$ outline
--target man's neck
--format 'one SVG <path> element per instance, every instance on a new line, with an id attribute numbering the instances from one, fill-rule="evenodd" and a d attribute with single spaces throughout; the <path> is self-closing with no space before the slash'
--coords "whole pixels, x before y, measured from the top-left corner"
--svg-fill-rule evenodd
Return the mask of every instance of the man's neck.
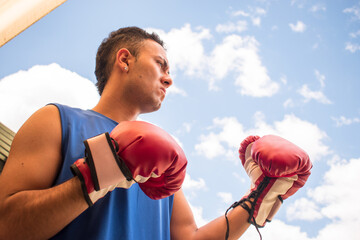
<path id="1" fill-rule="evenodd" d="M 117 101 L 107 98 L 103 95 L 98 103 L 92 110 L 110 118 L 111 119 L 117 122 L 126 121 L 131 121 L 136 120 L 139 114 L 139 112 L 134 108 L 125 102 Z"/>

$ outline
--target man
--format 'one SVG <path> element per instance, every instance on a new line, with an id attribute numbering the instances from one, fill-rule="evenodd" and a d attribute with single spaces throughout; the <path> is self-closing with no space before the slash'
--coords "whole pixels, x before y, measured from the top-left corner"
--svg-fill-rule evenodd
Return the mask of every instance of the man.
<path id="1" fill-rule="evenodd" d="M 226 218 L 221 216 L 201 228 L 197 228 L 191 209 L 181 189 L 173 195 L 160 200 L 153 200 L 146 197 L 136 183 L 129 189 L 117 188 L 90 207 L 84 198 L 80 178 L 71 174 L 69 166 L 84 154 L 83 140 L 106 131 L 110 132 L 119 122 L 136 120 L 139 114 L 158 111 L 165 96 L 167 88 L 173 84 L 169 72 L 169 65 L 162 42 L 156 34 L 150 34 L 136 27 L 118 29 L 109 35 L 100 46 L 96 58 L 96 68 L 97 84 L 101 97 L 97 105 L 91 110 L 84 111 L 57 104 L 47 105 L 33 114 L 20 129 L 14 139 L 10 154 L 0 179 L 0 239 L 170 239 L 223 239 L 227 233 L 230 239 L 238 239 L 249 226 L 249 214 L 255 208 L 252 202 L 252 196 L 228 212 Z"/>

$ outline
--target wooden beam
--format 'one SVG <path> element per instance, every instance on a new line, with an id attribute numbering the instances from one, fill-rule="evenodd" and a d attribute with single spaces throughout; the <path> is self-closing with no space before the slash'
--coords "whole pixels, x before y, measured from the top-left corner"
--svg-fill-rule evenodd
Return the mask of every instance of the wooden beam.
<path id="1" fill-rule="evenodd" d="M 0 0 L 0 47 L 2 46 L 16 36 L 40 19 L 59 6 L 67 0 Z"/>

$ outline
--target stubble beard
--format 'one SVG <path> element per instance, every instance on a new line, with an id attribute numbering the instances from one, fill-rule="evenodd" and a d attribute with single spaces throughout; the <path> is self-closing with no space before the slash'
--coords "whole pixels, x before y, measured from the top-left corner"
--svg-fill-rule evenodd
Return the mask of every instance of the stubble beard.
<path id="1" fill-rule="evenodd" d="M 142 111 L 142 113 L 149 113 L 157 111 L 161 108 L 162 103 L 163 99 L 159 99 L 159 98 L 153 96 L 151 97 L 149 96 L 148 98 L 144 99 L 141 105 L 143 106 Z"/>

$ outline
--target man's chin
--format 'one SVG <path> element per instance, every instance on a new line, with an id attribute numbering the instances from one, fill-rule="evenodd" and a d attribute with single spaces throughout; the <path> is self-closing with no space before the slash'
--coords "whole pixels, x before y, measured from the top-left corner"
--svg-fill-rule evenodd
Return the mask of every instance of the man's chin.
<path id="1" fill-rule="evenodd" d="M 142 111 L 142 113 L 149 113 L 154 112 L 160 109 L 161 107 L 161 101 L 159 104 L 155 105 L 155 104 L 151 106 L 150 106 Z"/>
<path id="2" fill-rule="evenodd" d="M 159 104 L 155 107 L 154 106 L 153 112 L 159 110 L 161 107 L 161 103 Z"/>

